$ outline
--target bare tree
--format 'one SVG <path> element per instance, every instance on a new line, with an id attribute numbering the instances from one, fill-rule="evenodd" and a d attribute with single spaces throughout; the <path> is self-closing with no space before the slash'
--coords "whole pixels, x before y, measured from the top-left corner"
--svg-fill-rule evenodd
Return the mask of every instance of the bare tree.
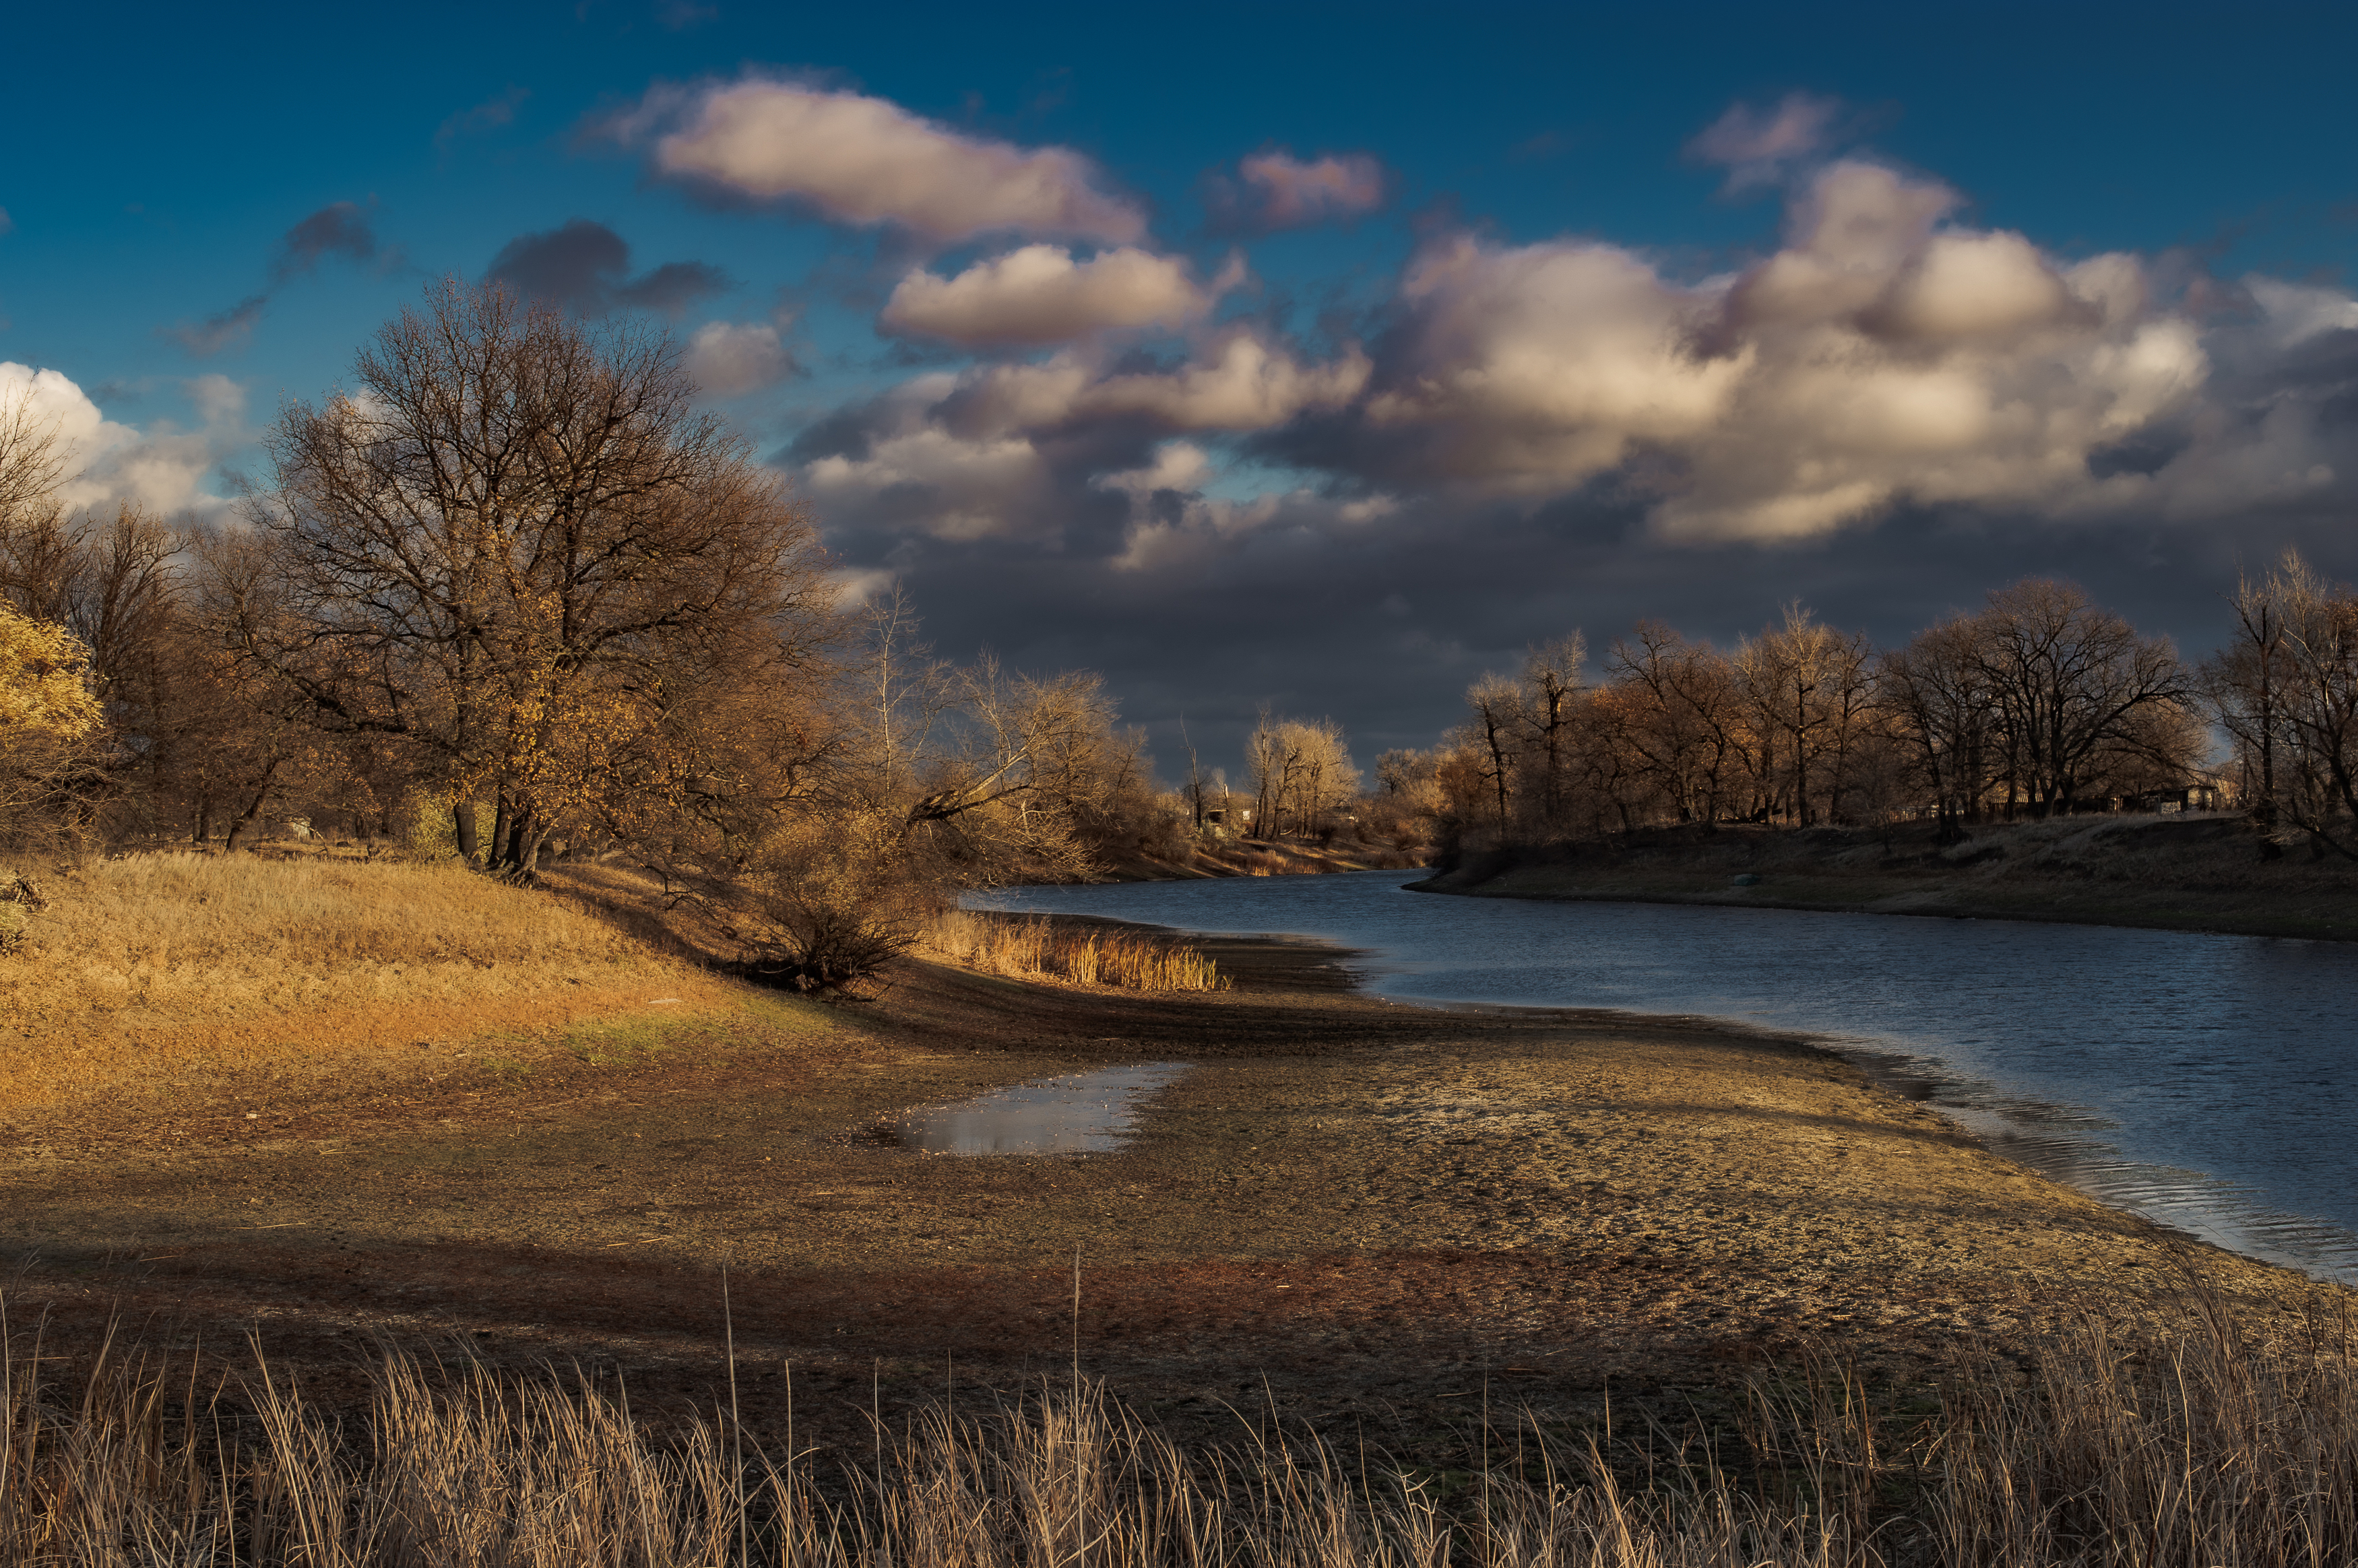
<path id="1" fill-rule="evenodd" d="M 54 492 L 65 475 L 71 452 L 59 438 L 55 418 L 43 418 L 34 408 L 30 386 L 0 401 L 0 543 L 32 516 L 57 511 Z"/>
<path id="2" fill-rule="evenodd" d="M 1859 743 L 1872 683 L 1865 638 L 1839 633 L 1819 622 L 1798 603 L 1788 607 L 1782 623 L 1745 645 L 1736 661 L 1762 741 L 1760 773 L 1771 797 L 1782 794 L 1791 820 L 1800 827 L 1841 815 L 1852 752 Z M 1781 778 L 1773 758 L 1783 758 Z"/>
<path id="3" fill-rule="evenodd" d="M 2358 860 L 2358 593 L 2329 586 L 2289 553 L 2265 588 L 2283 623 L 2284 679 L 2277 696 L 2290 765 L 2278 779 L 2276 801 L 2282 821 L 2306 834 L 2313 855 L 2331 850 Z"/>
<path id="4" fill-rule="evenodd" d="M 1975 618 L 1980 673 L 1989 685 L 1994 712 L 2009 742 L 2008 799 L 2018 791 L 2039 815 L 2069 811 L 2098 773 L 2108 748 L 2143 753 L 2154 738 L 2136 722 L 2149 706 L 2183 703 L 2191 684 L 2167 638 L 2141 638 L 2122 617 L 2096 607 L 2076 586 L 2046 579 L 2026 579 L 1990 594 L 1987 608 Z M 2164 758 L 2173 763 L 2190 763 L 2191 759 Z"/>
<path id="5" fill-rule="evenodd" d="M 473 849 L 471 801 L 486 787 L 497 799 L 492 863 L 527 877 L 552 831 L 593 813 L 611 773 L 597 765 L 602 736 L 661 732 L 664 695 L 683 669 L 808 668 L 831 623 L 811 524 L 713 415 L 698 413 L 675 343 L 632 325 L 595 330 L 503 292 L 447 281 L 383 330 L 355 361 L 353 394 L 287 408 L 268 443 L 275 481 L 247 509 L 268 554 L 254 570 L 211 585 L 221 633 L 251 664 L 299 695 L 309 721 L 330 734 L 397 737 L 417 752 L 417 772 L 451 801 L 462 849 Z"/>
<path id="6" fill-rule="evenodd" d="M 2263 860 L 2282 856 L 2277 782 L 2278 752 L 2288 716 L 2285 697 L 2299 654 L 2288 645 L 2284 597 L 2302 595 L 2308 574 L 2297 553 L 2288 552 L 2277 574 L 2257 582 L 2242 574 L 2228 600 L 2237 618 L 2234 638 L 2202 665 L 2198 684 L 2209 708 L 2234 744 L 2243 774 L 2243 790 Z"/>
<path id="7" fill-rule="evenodd" d="M 1510 838 L 1510 804 L 1520 733 L 1525 727 L 1524 693 L 1515 681 L 1493 673 L 1476 681 L 1466 691 L 1469 737 L 1480 756 L 1480 770 L 1495 806 L 1496 828 L 1501 844 Z"/>
<path id="8" fill-rule="evenodd" d="M 1997 703 L 1982 658 L 1980 625 L 1971 617 L 1956 616 L 1919 634 L 1903 648 L 1886 653 L 1877 672 L 1878 695 L 1916 779 L 1933 803 L 1941 840 L 1952 843 L 1963 837 L 1962 822 L 1981 813 L 1992 765 L 1992 730 Z"/>
<path id="9" fill-rule="evenodd" d="M 1581 633 L 1575 632 L 1529 651 L 1523 672 L 1525 693 L 1523 718 L 1530 733 L 1527 771 L 1538 774 L 1531 803 L 1543 832 L 1554 830 L 1564 816 L 1572 771 L 1577 698 L 1583 688 L 1586 647 Z"/>

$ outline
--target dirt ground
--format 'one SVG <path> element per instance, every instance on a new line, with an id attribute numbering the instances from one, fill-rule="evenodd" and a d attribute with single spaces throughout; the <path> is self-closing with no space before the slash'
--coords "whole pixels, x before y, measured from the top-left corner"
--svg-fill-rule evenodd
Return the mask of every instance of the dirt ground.
<path id="1" fill-rule="evenodd" d="M 826 1005 L 748 992 L 741 1010 L 659 1027 L 635 1021 L 534 1052 L 503 1038 L 417 1050 L 415 1064 L 332 1085 L 235 1086 L 167 1117 L 121 1102 L 16 1128 L 0 1174 L 0 1250 L 14 1334 L 45 1314 L 50 1348 L 84 1356 L 112 1319 L 149 1347 L 204 1346 L 233 1360 L 248 1334 L 330 1402 L 361 1388 L 358 1369 L 379 1341 L 623 1379 L 638 1410 L 711 1409 L 723 1386 L 723 1265 L 748 1422 L 805 1443 L 864 1444 L 871 1411 L 1084 1368 L 1183 1434 L 1217 1434 L 1257 1409 L 1412 1447 L 1489 1401 L 1577 1422 L 1613 1400 L 1711 1401 L 1760 1364 L 1822 1347 L 1893 1388 L 1919 1385 L 1968 1341 L 2020 1348 L 2082 1312 L 2135 1319 L 2197 1279 L 2260 1313 L 2344 1311 L 2350 1295 L 2156 1228 L 2008 1163 L 1836 1059 L 1793 1042 L 1696 1023 L 1559 1012 L 1440 1011 L 1390 1005 L 1350 989 L 1347 955 L 1303 943 L 1207 943 L 1237 989 L 1153 997 L 996 978 L 909 961 L 878 999 Z M 1123 1152 L 1053 1158 L 919 1156 L 878 1136 L 896 1112 L 1077 1067 L 1129 1061 L 1189 1062 L 1195 1069 L 1154 1098 Z"/>

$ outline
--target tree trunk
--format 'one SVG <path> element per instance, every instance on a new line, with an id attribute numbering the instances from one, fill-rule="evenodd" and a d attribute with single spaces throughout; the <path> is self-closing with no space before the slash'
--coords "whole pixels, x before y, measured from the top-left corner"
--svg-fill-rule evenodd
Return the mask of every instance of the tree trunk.
<path id="1" fill-rule="evenodd" d="M 225 842 L 224 854 L 234 854 L 242 840 L 251 828 L 269 797 L 278 763 L 275 760 L 265 771 L 246 810 L 232 821 Z"/>
<path id="2" fill-rule="evenodd" d="M 475 860 L 480 849 L 474 802 L 462 799 L 455 803 L 452 809 L 457 847 L 460 856 L 471 864 Z"/>

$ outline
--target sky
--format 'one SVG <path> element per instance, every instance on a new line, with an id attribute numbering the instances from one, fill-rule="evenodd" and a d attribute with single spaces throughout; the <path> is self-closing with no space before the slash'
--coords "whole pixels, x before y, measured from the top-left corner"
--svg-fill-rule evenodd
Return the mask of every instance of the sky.
<path id="1" fill-rule="evenodd" d="M 705 395 L 810 509 L 848 604 L 901 584 L 943 655 L 1098 671 L 1173 777 L 1184 730 L 1208 765 L 1229 765 L 1256 712 L 1340 719 L 1362 764 L 1456 722 L 1467 683 L 1576 628 L 1597 657 L 1643 617 L 1726 644 L 1801 606 L 1889 644 L 2026 575 L 2059 576 L 2195 655 L 2223 638 L 2223 590 L 2294 546 L 2334 578 L 2358 578 L 2358 150 L 2347 108 L 2358 13 L 2346 5 L 1491 6 L 754 6 L 733 0 L 583 0 L 576 5 L 51 8 L 10 25 L 13 156 L 0 164 L 0 396 L 31 396 L 75 444 L 77 503 L 123 500 L 232 527 L 241 487 L 269 482 L 262 439 L 287 403 L 332 395 L 372 333 L 443 277 L 503 282 L 599 324 L 668 330 Z"/>

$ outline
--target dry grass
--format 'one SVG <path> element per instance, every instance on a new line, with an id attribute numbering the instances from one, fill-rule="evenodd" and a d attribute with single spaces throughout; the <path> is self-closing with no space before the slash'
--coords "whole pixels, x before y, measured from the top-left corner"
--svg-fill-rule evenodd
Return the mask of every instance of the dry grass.
<path id="1" fill-rule="evenodd" d="M 925 946 L 934 952 L 987 972 L 1025 978 L 1054 977 L 1082 984 L 1149 991 L 1205 991 L 1228 989 L 1229 980 L 1218 975 L 1216 963 L 1190 946 L 1138 934 L 1058 930 L 1044 917 L 1016 917 L 954 910 L 937 918 L 926 935 Z"/>
<path id="2" fill-rule="evenodd" d="M 29 920 L 25 948 L 0 960 L 0 1108 L 43 1104 L 89 1094 L 168 1087 L 179 1067 L 200 1061 L 213 1073 L 245 1066 L 347 1071 L 349 1054 L 438 1037 L 574 1022 L 675 996 L 678 1011 L 719 1002 L 722 987 L 562 899 L 499 883 L 460 869 L 391 862 L 160 853 L 99 861 L 41 881 L 50 906 Z"/>
<path id="3" fill-rule="evenodd" d="M 265 1366 L 211 1392 L 136 1363 L 103 1365 L 71 1390 L 13 1346 L 0 1368 L 0 1563 L 31 1568 L 168 1563 L 192 1568 L 470 1568 L 778 1564 L 799 1568 L 2202 1568 L 2345 1564 L 2358 1555 L 2358 1383 L 2346 1338 L 2263 1346 L 2199 1303 L 2183 1334 L 2123 1346 L 2092 1327 L 2057 1344 L 2032 1377 L 1980 1366 L 1929 1416 L 1873 1415 L 1865 1390 L 1835 1370 L 1756 1387 L 1756 1416 L 1746 1434 L 1542 1435 L 1534 1422 L 1468 1433 L 1469 1468 L 1444 1473 L 1398 1472 L 1369 1453 L 1256 1438 L 1210 1453 L 1184 1453 L 1092 1386 L 1076 1382 L 970 1417 L 939 1407 L 834 1472 L 793 1451 L 767 1455 L 730 1426 L 725 1410 L 660 1444 L 632 1421 L 626 1403 L 556 1377 L 509 1381 L 474 1366 L 448 1372 L 389 1353 L 362 1431 L 341 1432 Z"/>

